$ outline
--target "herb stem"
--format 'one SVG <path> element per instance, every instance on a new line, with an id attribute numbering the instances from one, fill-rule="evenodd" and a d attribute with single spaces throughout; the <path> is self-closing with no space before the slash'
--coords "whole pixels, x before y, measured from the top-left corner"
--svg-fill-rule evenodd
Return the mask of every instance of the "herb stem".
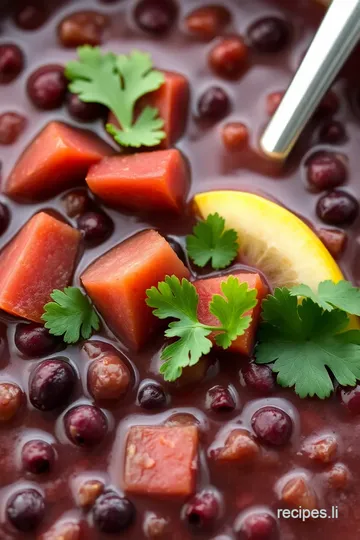
<path id="1" fill-rule="evenodd" d="M 228 329 L 222 326 L 215 326 L 207 325 L 200 323 L 199 322 L 199 326 L 203 328 L 212 332 L 213 331 L 221 331 L 226 332 Z"/>

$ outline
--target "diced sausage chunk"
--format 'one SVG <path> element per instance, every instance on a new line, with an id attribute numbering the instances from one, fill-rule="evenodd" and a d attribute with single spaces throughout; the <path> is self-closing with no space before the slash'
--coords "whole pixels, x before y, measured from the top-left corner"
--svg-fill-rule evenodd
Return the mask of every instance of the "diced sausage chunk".
<path id="1" fill-rule="evenodd" d="M 144 532 L 147 538 L 154 539 L 164 539 L 169 538 L 169 534 L 171 534 L 169 530 L 169 522 L 166 518 L 159 516 L 152 512 L 148 512 L 145 516 L 143 527 Z"/>
<path id="2" fill-rule="evenodd" d="M 249 432 L 243 429 L 234 429 L 229 435 L 225 442 L 224 446 L 221 448 L 212 452 L 211 457 L 215 458 L 217 461 L 243 463 L 248 463 L 254 460 L 259 455 L 259 447 Z"/>
<path id="3" fill-rule="evenodd" d="M 36 537 L 40 540 L 83 540 L 82 528 L 83 530 L 81 523 L 76 521 L 67 521 L 65 522 L 58 522 L 53 525 L 50 529 L 38 537 Z"/>
<path id="4" fill-rule="evenodd" d="M 162 426 L 135 426 L 130 429 L 127 440 L 125 462 L 125 490 L 130 493 L 157 496 L 189 496 L 195 490 L 195 476 L 197 467 L 198 429 L 194 426 L 170 427 Z"/>
<path id="5" fill-rule="evenodd" d="M 102 315 L 113 331 L 135 348 L 142 346 L 153 332 L 162 324 L 153 314 L 151 309 L 145 303 L 147 289 L 158 284 L 167 275 L 176 275 L 179 279 L 189 277 L 189 272 L 165 239 L 153 230 L 147 230 L 132 237 L 121 243 L 94 262 L 80 277 L 87 292 Z"/>
<path id="6" fill-rule="evenodd" d="M 21 317 L 40 323 L 44 305 L 50 301 L 50 293 L 55 289 L 62 289 L 70 283 L 81 238 L 80 232 L 65 223 L 44 212 L 40 212 L 31 218 L 20 231 L 16 237 L 11 241 L 0 255 L 0 308 L 13 315 Z"/>
<path id="7" fill-rule="evenodd" d="M 182 135 L 185 129 L 189 104 L 189 87 L 187 79 L 183 75 L 174 72 L 164 71 L 165 83 L 156 91 L 149 95 L 144 97 L 141 104 L 142 108 L 145 105 L 155 107 L 159 110 L 159 115 L 164 121 L 164 129 L 166 136 L 164 140 L 161 144 L 161 148 L 167 148 L 173 145 Z"/>
<path id="8" fill-rule="evenodd" d="M 89 167 L 99 161 L 105 156 L 110 156 L 113 152 L 112 148 L 91 132 L 73 127 L 61 122 L 52 121 L 48 124 L 35 138 L 20 157 L 10 175 L 6 187 L 6 192 L 9 196 L 25 200 L 42 199 L 60 192 L 85 179 Z"/>
<path id="9" fill-rule="evenodd" d="M 340 463 L 335 463 L 327 473 L 328 482 L 331 487 L 336 490 L 341 490 L 339 491 L 345 490 L 348 486 L 351 480 L 351 475 L 349 470 L 344 464 Z"/>
<path id="10" fill-rule="evenodd" d="M 165 81 L 159 89 L 146 95 L 139 100 L 136 113 L 137 114 L 147 106 L 158 108 L 159 115 L 164 121 L 163 129 L 166 135 L 164 140 L 160 143 L 159 148 L 169 148 L 181 137 L 185 129 L 189 104 L 189 87 L 188 80 L 182 75 L 176 72 L 162 71 Z M 109 113 L 108 122 L 113 124 L 119 127 L 119 123 L 113 113 Z"/>
<path id="11" fill-rule="evenodd" d="M 171 149 L 104 158 L 100 163 L 91 167 L 86 178 L 90 190 L 107 203 L 113 206 L 142 211 L 156 211 L 181 212 L 188 189 L 189 180 L 187 167 L 183 158 L 179 151 L 175 149 Z"/>
<path id="12" fill-rule="evenodd" d="M 22 404 L 24 395 L 22 391 L 17 384 L 2 382 L 0 384 L 0 423 L 9 421 L 16 415 L 20 408 Z"/>
<path id="13" fill-rule="evenodd" d="M 328 250 L 335 259 L 339 258 L 343 252 L 346 246 L 347 240 L 347 235 L 345 231 L 341 230 L 324 228 L 320 228 L 318 231 L 318 235 Z"/>
<path id="14" fill-rule="evenodd" d="M 303 448 L 303 452 L 308 458 L 312 460 L 320 463 L 327 464 L 335 460 L 338 450 L 338 444 L 336 439 L 333 435 L 329 435 L 321 438 L 317 440 L 308 440 L 304 442 Z"/>
<path id="15" fill-rule="evenodd" d="M 300 507 L 311 510 L 317 508 L 318 504 L 316 495 L 313 489 L 306 478 L 301 475 L 299 475 L 292 478 L 286 483 L 282 489 L 281 496 L 281 500 L 289 506 L 292 507 Z"/>
<path id="16" fill-rule="evenodd" d="M 88 508 L 92 506 L 95 502 L 97 498 L 101 495 L 104 490 L 104 485 L 101 481 L 97 480 L 87 480 L 79 486 L 77 495 L 77 499 L 78 505 L 82 508 Z"/>
<path id="17" fill-rule="evenodd" d="M 253 273 L 234 273 L 233 276 L 238 278 L 240 283 L 247 282 L 250 289 L 255 288 L 257 291 L 257 298 L 258 302 L 256 306 L 246 314 L 252 316 L 252 320 L 250 325 L 243 335 L 239 336 L 231 345 L 229 350 L 235 352 L 248 356 L 252 353 L 257 328 L 259 321 L 261 309 L 261 301 L 268 292 L 268 289 L 259 274 Z M 210 313 L 209 309 L 210 303 L 214 294 L 221 294 L 221 284 L 228 279 L 228 275 L 206 279 L 197 280 L 193 283 L 199 296 L 198 313 L 199 320 L 203 323 L 209 325 L 219 325 L 218 319 Z M 209 339 L 213 339 L 212 335 Z"/>

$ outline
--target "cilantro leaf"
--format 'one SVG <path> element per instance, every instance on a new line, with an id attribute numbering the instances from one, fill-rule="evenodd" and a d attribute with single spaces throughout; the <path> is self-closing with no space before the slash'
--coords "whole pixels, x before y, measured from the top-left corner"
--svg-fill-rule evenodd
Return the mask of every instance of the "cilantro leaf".
<path id="1" fill-rule="evenodd" d="M 162 320 L 170 317 L 179 319 L 186 318 L 193 322 L 198 322 L 197 313 L 198 296 L 194 286 L 187 280 L 184 277 L 181 282 L 175 275 L 165 277 L 165 281 L 159 282 L 157 288 L 154 286 L 146 291 L 147 297 L 146 304 L 154 309 L 153 314 Z"/>
<path id="2" fill-rule="evenodd" d="M 165 281 L 158 283 L 158 287 L 153 287 L 147 291 L 147 305 L 154 308 L 153 314 L 161 319 L 170 318 L 180 319 L 170 323 L 164 334 L 168 337 L 179 337 L 180 339 L 166 347 L 163 351 L 161 358 L 166 362 L 161 366 L 160 371 L 164 376 L 165 380 L 173 381 L 180 377 L 184 367 L 194 365 L 200 360 L 201 356 L 208 353 L 212 347 L 212 343 L 207 337 L 212 331 L 200 323 L 197 316 L 198 296 L 195 287 L 185 279 L 180 282 L 176 276 L 166 276 Z"/>
<path id="3" fill-rule="evenodd" d="M 319 283 L 318 292 L 314 293 L 307 285 L 302 285 L 296 286 L 291 289 L 291 295 L 300 296 L 311 299 L 325 310 L 331 311 L 335 308 L 337 308 L 351 314 L 360 316 L 360 289 L 353 286 L 350 282 L 343 280 L 335 283 L 330 280 Z"/>
<path id="4" fill-rule="evenodd" d="M 118 128 L 112 124 L 107 124 L 106 127 L 107 131 L 113 136 L 116 142 L 122 146 L 127 147 L 131 146 L 134 147 L 147 146 L 149 147 L 158 145 L 164 137 L 164 132 L 160 130 L 164 124 L 163 120 L 158 115 L 158 109 L 150 107 L 145 107 L 135 122 L 132 126 L 131 131 L 125 131 Z"/>
<path id="5" fill-rule="evenodd" d="M 198 267 L 204 267 L 209 261 L 214 269 L 220 269 L 230 265 L 236 256 L 239 248 L 237 232 L 233 229 L 225 230 L 225 220 L 217 213 L 208 215 L 206 221 L 201 221 L 194 227 L 192 235 L 188 235 L 186 239 L 186 245 L 189 256 Z"/>
<path id="6" fill-rule="evenodd" d="M 123 97 L 129 101 L 127 111 L 129 116 L 124 123 L 130 124 L 133 116 L 129 114 L 129 110 L 132 106 L 132 112 L 135 103 L 139 98 L 148 93 L 157 90 L 165 81 L 164 75 L 160 72 L 153 69 L 150 54 L 135 50 L 128 55 L 120 55 L 116 57 L 116 63 L 117 71 L 121 76 L 124 89 Z"/>
<path id="7" fill-rule="evenodd" d="M 157 145 L 166 136 L 162 130 L 164 122 L 158 115 L 158 109 L 146 106 L 134 122 L 135 106 L 139 98 L 158 89 L 164 82 L 164 77 L 162 73 L 153 69 L 150 56 L 146 53 L 134 51 L 127 56 L 123 55 L 117 56 L 111 53 L 102 54 L 100 48 L 86 45 L 77 49 L 79 60 L 70 62 L 66 65 L 65 74 L 70 81 L 69 90 L 77 95 L 81 101 L 101 104 L 109 108 L 115 115 L 121 127 L 117 127 L 112 124 L 107 124 L 106 129 L 120 145 L 136 147 Z"/>
<path id="8" fill-rule="evenodd" d="M 289 289 L 284 288 L 275 290 L 273 295 L 264 300 L 262 316 L 264 321 L 261 326 L 259 334 L 259 343 L 256 350 L 256 362 L 260 364 L 273 363 L 272 370 L 277 373 L 277 380 L 280 385 L 287 387 L 294 387 L 297 394 L 303 398 L 307 396 L 317 396 L 322 399 L 328 397 L 334 389 L 333 383 L 329 374 L 329 370 L 340 384 L 353 386 L 360 377 L 360 331 L 354 330 L 342 333 L 347 327 L 349 319 L 346 313 L 338 309 L 327 311 L 308 297 L 300 305 Z"/>
<path id="9" fill-rule="evenodd" d="M 88 339 L 94 330 L 99 330 L 100 321 L 87 296 L 83 295 L 79 288 L 73 287 L 68 287 L 63 290 L 54 290 L 50 295 L 53 301 L 48 303 L 44 307 L 44 313 L 41 318 L 45 321 L 45 326 L 51 334 L 58 336 L 64 336 L 63 339 L 66 343 L 74 343 L 80 340 L 80 336 L 84 339 Z"/>
<path id="10" fill-rule="evenodd" d="M 69 85 L 69 90 L 77 95 L 81 101 L 88 102 L 95 102 L 109 107 L 116 99 L 116 105 L 119 106 L 120 100 L 120 80 L 115 71 L 115 55 L 111 53 L 101 54 L 100 48 L 86 45 L 77 49 L 79 61 L 69 61 L 65 67 L 65 76 L 71 81 Z"/>
<path id="11" fill-rule="evenodd" d="M 242 335 L 249 326 L 251 322 L 251 316 L 243 315 L 257 305 L 257 293 L 256 289 L 248 290 L 248 283 L 243 283 L 239 284 L 238 278 L 231 276 L 226 281 L 222 282 L 221 289 L 224 296 L 218 295 L 214 295 L 210 304 L 210 312 L 218 318 L 223 327 L 228 331 L 216 334 L 215 339 L 216 343 L 224 349 L 228 348 L 231 344 L 238 336 Z"/>
<path id="12" fill-rule="evenodd" d="M 262 304 L 262 318 L 264 322 L 268 322 L 273 327 L 279 330 L 291 340 L 291 338 L 295 340 L 302 337 L 302 324 L 297 309 L 298 303 L 296 297 L 291 296 L 289 291 L 286 287 L 275 289 L 274 294 L 267 297 Z M 268 328 L 264 324 L 262 328 Z"/>
<path id="13" fill-rule="evenodd" d="M 204 355 L 208 354 L 212 347 L 212 343 L 207 336 L 212 332 L 198 323 L 189 324 L 185 319 L 179 321 L 171 322 L 168 329 L 164 332 L 166 337 L 180 337 L 178 340 L 165 347 L 160 358 L 165 361 L 160 368 L 160 372 L 164 375 L 164 379 L 168 381 L 173 381 L 177 379 L 181 376 L 183 367 L 195 365 L 200 359 Z"/>
<path id="14" fill-rule="evenodd" d="M 221 289 L 225 297 L 214 295 L 209 307 L 211 313 L 217 317 L 221 324 L 217 326 L 202 324 L 198 318 L 197 311 L 199 298 L 195 286 L 185 279 L 180 282 L 176 276 L 166 276 L 165 281 L 159 282 L 157 286 L 147 290 L 147 297 L 146 302 L 153 310 L 154 315 L 161 319 L 172 318 L 177 320 L 171 322 L 165 332 L 167 338 L 180 338 L 163 349 L 161 357 L 164 362 L 160 369 L 166 381 L 173 381 L 181 376 L 183 368 L 195 365 L 204 354 L 208 354 L 212 347 L 213 343 L 208 337 L 212 332 L 216 332 L 215 339 L 217 344 L 224 348 L 228 348 L 233 340 L 244 333 L 251 321 L 251 317 L 243 314 L 256 305 L 256 290 L 248 290 L 247 283 L 240 284 L 237 278 L 230 276 L 227 281 L 223 282 Z"/>

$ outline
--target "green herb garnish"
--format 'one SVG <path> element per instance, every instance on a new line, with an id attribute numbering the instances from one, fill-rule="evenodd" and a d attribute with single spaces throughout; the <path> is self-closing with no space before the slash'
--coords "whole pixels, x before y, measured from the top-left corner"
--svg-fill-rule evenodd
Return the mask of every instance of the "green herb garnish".
<path id="1" fill-rule="evenodd" d="M 187 236 L 186 241 L 187 251 L 189 256 L 197 266 L 203 267 L 210 262 L 213 269 L 220 269 L 229 266 L 236 256 L 239 248 L 238 240 L 238 236 L 235 230 L 231 229 L 225 230 L 225 220 L 217 213 L 208 215 L 206 221 L 201 221 L 194 227 L 192 235 Z"/>
<path id="2" fill-rule="evenodd" d="M 44 307 L 44 313 L 41 318 L 46 321 L 45 326 L 51 334 L 58 336 L 62 336 L 65 343 L 76 343 L 80 338 L 87 339 L 91 336 L 93 330 L 98 330 L 100 325 L 99 318 L 88 298 L 77 287 L 68 287 L 63 290 L 54 290 L 50 295 L 53 301 L 48 303 Z"/>
<path id="3" fill-rule="evenodd" d="M 159 370 L 167 381 L 173 381 L 181 376 L 183 368 L 195 365 L 203 355 L 208 354 L 213 344 L 208 337 L 212 332 L 216 332 L 215 340 L 218 345 L 225 349 L 239 336 L 243 334 L 250 324 L 251 316 L 243 315 L 255 306 L 257 293 L 255 289 L 248 290 L 248 283 L 239 283 L 238 279 L 232 276 L 222 283 L 221 290 L 224 296 L 214 295 L 209 307 L 211 313 L 222 323 L 217 326 L 204 325 L 199 321 L 197 313 L 198 303 L 198 295 L 196 289 L 188 280 L 184 279 L 180 282 L 176 276 L 167 276 L 163 282 L 158 283 L 158 286 L 147 290 L 147 305 L 154 308 L 153 314 L 161 319 L 172 318 L 178 319 L 170 323 L 168 329 L 164 332 L 166 337 L 178 339 L 163 350 L 161 357 L 164 362 Z"/>
<path id="4" fill-rule="evenodd" d="M 329 311 L 337 308 L 351 314 L 360 316 L 360 289 L 353 286 L 350 282 L 343 280 L 336 283 L 329 280 L 319 283 L 318 292 L 314 293 L 311 288 L 305 285 L 294 286 L 289 292 L 293 295 L 309 298 L 323 309 Z"/>
<path id="5" fill-rule="evenodd" d="M 158 115 L 158 109 L 147 106 L 143 108 L 139 116 L 135 119 L 135 105 L 141 97 L 158 89 L 164 82 L 164 75 L 160 72 L 153 69 L 150 55 L 139 51 L 134 51 L 127 56 L 110 53 L 102 54 L 100 48 L 86 45 L 77 49 L 79 60 L 68 62 L 65 69 L 65 75 L 70 81 L 69 90 L 78 95 L 80 101 L 101 104 L 107 107 L 113 112 L 121 127 L 110 124 L 105 125 L 107 130 L 119 144 L 125 147 L 156 146 L 166 137 L 163 128 L 164 122 Z"/>
<path id="6" fill-rule="evenodd" d="M 259 343 L 256 350 L 256 362 L 260 364 L 273 363 L 272 368 L 277 374 L 277 380 L 280 385 L 286 387 L 294 387 L 297 394 L 302 398 L 315 395 L 322 399 L 329 397 L 335 387 L 329 373 L 329 370 L 340 385 L 353 386 L 360 377 L 360 330 L 346 330 L 349 323 L 348 308 L 356 314 L 359 310 L 352 301 L 352 297 L 357 298 L 360 293 L 349 284 L 343 281 L 338 284 L 327 282 L 321 282 L 317 296 L 305 284 L 292 289 L 278 288 L 263 301 L 262 322 L 259 333 Z M 304 298 L 300 304 L 296 295 L 300 295 Z"/>

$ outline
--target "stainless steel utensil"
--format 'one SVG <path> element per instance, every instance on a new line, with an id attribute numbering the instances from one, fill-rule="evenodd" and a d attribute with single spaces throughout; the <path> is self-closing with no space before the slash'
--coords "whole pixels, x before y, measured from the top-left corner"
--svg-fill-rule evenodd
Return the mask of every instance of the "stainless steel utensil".
<path id="1" fill-rule="evenodd" d="M 333 0 L 310 46 L 306 55 L 272 119 L 266 129 L 261 139 L 260 144 L 262 151 L 270 158 L 277 160 L 284 160 L 290 152 L 302 130 L 331 84 L 360 37 L 360 0 Z"/>

